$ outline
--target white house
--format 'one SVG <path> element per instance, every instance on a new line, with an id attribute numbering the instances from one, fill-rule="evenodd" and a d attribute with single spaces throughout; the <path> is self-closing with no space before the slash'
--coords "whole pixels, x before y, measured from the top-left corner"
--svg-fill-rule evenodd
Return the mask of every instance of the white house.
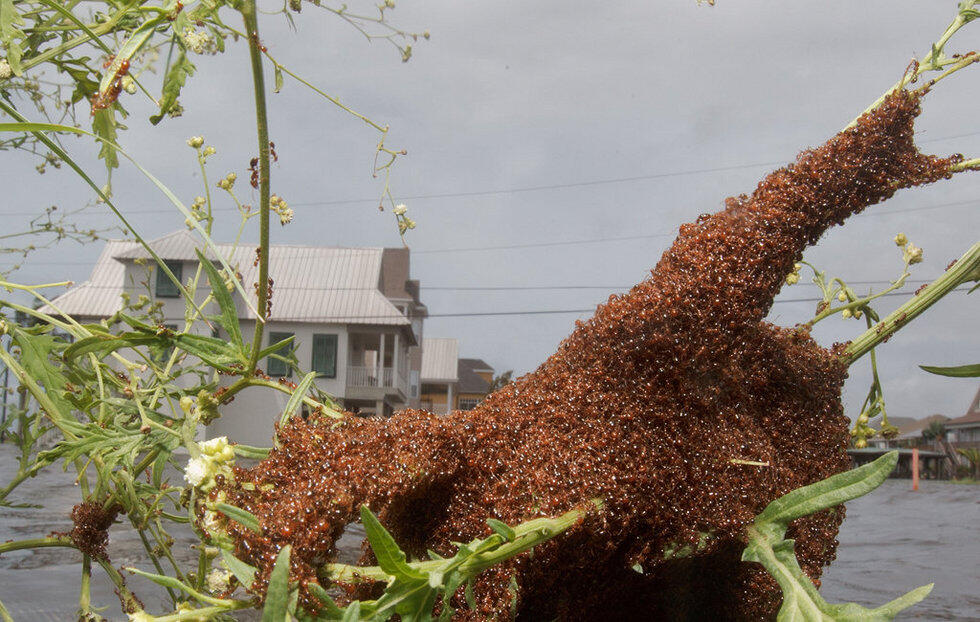
<path id="1" fill-rule="evenodd" d="M 410 279 L 408 248 L 343 248 L 279 245 L 270 247 L 270 273 L 273 283 L 272 307 L 264 338 L 265 346 L 294 335 L 294 351 L 302 369 L 318 371 L 317 387 L 335 397 L 346 410 L 386 416 L 399 409 L 418 405 L 423 321 L 428 312 L 419 299 L 419 282 Z M 134 301 L 141 293 L 162 304 L 164 323 L 173 328 L 184 327 L 185 302 L 163 272 L 156 269 L 147 251 L 136 242 L 108 241 L 89 279 L 54 300 L 48 312 L 63 312 L 85 322 L 107 318 L 121 307 L 121 294 L 128 292 Z M 272 427 L 289 396 L 263 388 L 249 388 L 239 394 L 207 432 L 208 436 L 225 436 L 244 443 L 267 446 L 272 436 Z M 148 243 L 181 281 L 187 283 L 197 270 L 196 238 L 183 229 Z M 232 267 L 241 272 L 243 285 L 255 304 L 252 286 L 258 280 L 254 249 L 220 243 L 218 249 Z M 237 293 L 233 294 L 246 341 L 254 330 L 255 316 Z M 280 361 L 270 358 L 259 364 L 271 376 L 290 376 L 290 369 Z M 197 295 L 200 302 L 207 293 L 206 278 Z M 206 324 L 198 323 L 196 331 L 208 331 Z"/>

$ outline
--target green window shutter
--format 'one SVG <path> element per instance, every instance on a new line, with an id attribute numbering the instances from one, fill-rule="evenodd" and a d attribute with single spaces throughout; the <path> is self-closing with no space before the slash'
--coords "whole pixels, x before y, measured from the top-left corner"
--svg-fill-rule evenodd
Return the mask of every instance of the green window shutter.
<path id="1" fill-rule="evenodd" d="M 338 338 L 337 334 L 313 334 L 313 349 L 311 367 L 313 371 L 317 372 L 321 377 L 336 378 L 336 369 Z"/>
<path id="2" fill-rule="evenodd" d="M 157 266 L 156 271 L 156 286 L 155 290 L 157 298 L 176 298 L 180 296 L 180 290 L 169 278 L 164 270 Z M 179 261 L 164 261 L 164 263 L 174 275 L 178 281 L 183 281 L 182 276 L 182 270 L 183 264 Z"/>
<path id="3" fill-rule="evenodd" d="M 266 371 L 269 376 L 290 377 L 292 374 L 292 369 L 288 364 L 270 355 L 267 359 L 267 369 Z M 269 332 L 269 340 L 268 345 L 273 345 L 290 337 L 294 336 L 294 333 L 286 332 Z M 288 357 L 292 352 L 291 348 L 286 347 L 275 352 L 281 356 Z M 291 346 L 295 349 L 295 341 Z"/>

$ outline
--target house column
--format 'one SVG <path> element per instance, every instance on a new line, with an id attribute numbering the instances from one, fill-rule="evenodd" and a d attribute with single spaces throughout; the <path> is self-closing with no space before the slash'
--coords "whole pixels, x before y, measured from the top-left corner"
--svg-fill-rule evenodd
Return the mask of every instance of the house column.
<path id="1" fill-rule="evenodd" d="M 379 355 L 378 365 L 379 369 L 375 372 L 378 374 L 378 386 L 383 387 L 385 386 L 384 377 L 385 377 L 384 370 L 385 366 L 384 363 L 385 359 L 386 333 L 382 332 L 379 338 L 380 343 L 378 357 Z"/>
<path id="2" fill-rule="evenodd" d="M 394 387 L 399 387 L 399 361 L 400 357 L 399 342 L 399 334 L 397 331 L 394 335 L 393 356 L 392 355 L 393 362 L 392 369 L 393 367 L 392 382 Z"/>
<path id="3" fill-rule="evenodd" d="M 447 383 L 447 409 L 446 414 L 448 414 L 454 410 L 453 403 L 453 383 Z"/>

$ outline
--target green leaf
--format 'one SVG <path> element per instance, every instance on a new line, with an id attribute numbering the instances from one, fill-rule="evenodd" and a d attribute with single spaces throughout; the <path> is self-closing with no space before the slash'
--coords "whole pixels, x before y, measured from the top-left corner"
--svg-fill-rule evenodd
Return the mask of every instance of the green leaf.
<path id="1" fill-rule="evenodd" d="M 164 17 L 160 16 L 156 18 L 145 21 L 134 31 L 123 45 L 115 54 L 112 62 L 104 73 L 99 86 L 99 92 L 104 93 L 109 89 L 115 79 L 123 61 L 128 62 L 153 34 L 157 26 L 163 21 Z"/>
<path id="2" fill-rule="evenodd" d="M 264 533 L 258 520 L 254 515 L 247 511 L 237 507 L 223 503 L 218 503 L 214 508 L 224 514 L 229 518 L 239 523 L 250 530 L 258 534 Z"/>
<path id="3" fill-rule="evenodd" d="M 392 536 L 381 524 L 377 518 L 366 505 L 362 505 L 360 509 L 361 520 L 366 532 L 367 538 L 378 562 L 378 566 L 386 573 L 397 578 L 408 580 L 426 579 L 425 575 L 419 572 L 407 564 L 404 552 L 400 549 Z"/>
<path id="4" fill-rule="evenodd" d="M 228 334 L 231 342 L 237 346 L 239 351 L 243 351 L 243 340 L 239 322 L 237 308 L 232 297 L 225 284 L 224 280 L 211 261 L 207 260 L 201 250 L 195 249 L 198 259 L 206 274 L 211 287 L 212 293 L 219 307 L 221 313 L 217 320 Z M 235 278 L 232 273 L 231 278 Z"/>
<path id="5" fill-rule="evenodd" d="M 289 575 L 290 565 L 289 561 L 291 548 L 289 544 L 280 550 L 270 576 L 261 622 L 286 622 L 290 596 L 289 583 Z"/>
<path id="6" fill-rule="evenodd" d="M 280 419 L 280 425 L 284 425 L 293 415 L 299 407 L 304 396 L 313 382 L 317 374 L 316 372 L 310 372 L 306 374 L 290 397 Z"/>
<path id="7" fill-rule="evenodd" d="M 291 345 L 295 338 L 295 334 L 285 339 L 260 350 L 258 358 L 260 360 L 269 356 Z M 280 357 L 280 359 L 288 363 L 288 360 Z"/>
<path id="8" fill-rule="evenodd" d="M 92 126 L 94 135 L 102 139 L 98 156 L 101 159 L 105 162 L 107 169 L 111 169 L 118 168 L 119 164 L 118 156 L 116 147 L 117 131 L 117 122 L 115 118 L 113 105 L 93 111 Z"/>
<path id="9" fill-rule="evenodd" d="M 976 364 L 950 367 L 920 366 L 920 368 L 927 372 L 938 375 L 952 377 L 980 377 L 980 363 Z"/>
<path id="10" fill-rule="evenodd" d="M 770 503 L 747 529 L 748 544 L 743 552 L 742 560 L 761 564 L 777 582 L 783 593 L 783 603 L 777 617 L 777 622 L 881 622 L 892 620 L 898 612 L 918 602 L 931 591 L 932 585 L 921 587 L 877 609 L 867 609 L 854 603 L 838 604 L 827 603 L 819 594 L 815 586 L 802 570 L 795 556 L 794 542 L 785 538 L 787 527 L 792 520 L 839 504 L 867 493 L 881 484 L 895 466 L 898 456 L 898 452 L 890 452 L 871 463 L 796 490 Z"/>
<path id="11" fill-rule="evenodd" d="M 343 614 L 342 622 L 358 622 L 361 618 L 360 606 L 362 604 L 358 601 L 353 601 L 346 609 Z"/>
<path id="12" fill-rule="evenodd" d="M 196 67 L 188 60 L 185 52 L 181 51 L 168 69 L 165 76 L 160 100 L 158 113 L 150 117 L 150 122 L 156 126 L 173 107 L 177 100 L 182 88 L 186 83 L 187 78 L 195 73 Z"/>
<path id="13" fill-rule="evenodd" d="M 331 618 L 335 617 L 340 618 L 345 613 L 336 604 L 325 589 L 318 583 L 312 581 L 307 583 L 307 590 L 323 604 L 322 608 L 324 613 Z"/>
<path id="14" fill-rule="evenodd" d="M 236 455 L 244 458 L 260 460 L 267 458 L 271 448 L 263 448 L 240 444 L 234 444 L 233 448 Z"/>
<path id="15" fill-rule="evenodd" d="M 898 460 L 898 451 L 892 451 L 870 463 L 793 491 L 771 502 L 756 519 L 755 524 L 771 523 L 785 527 L 793 520 L 842 503 L 866 494 L 880 485 L 893 470 Z"/>
<path id="16" fill-rule="evenodd" d="M 516 535 L 515 531 L 510 527 L 501 521 L 493 518 L 488 518 L 486 521 L 489 527 L 496 533 L 503 537 L 507 541 L 512 541 L 515 539 Z"/>
<path id="17" fill-rule="evenodd" d="M 224 562 L 227 567 L 238 580 L 242 587 L 248 590 L 254 581 L 257 570 L 256 568 L 238 559 L 228 551 L 221 549 L 221 554 Z"/>

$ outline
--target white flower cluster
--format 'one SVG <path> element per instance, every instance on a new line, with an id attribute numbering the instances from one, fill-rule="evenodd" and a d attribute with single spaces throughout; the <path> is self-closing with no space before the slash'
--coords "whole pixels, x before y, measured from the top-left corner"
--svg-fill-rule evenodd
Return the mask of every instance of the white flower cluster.
<path id="1" fill-rule="evenodd" d="M 14 75 L 11 67 L 6 59 L 0 59 L 0 79 L 8 79 Z"/>
<path id="2" fill-rule="evenodd" d="M 197 54 L 215 54 L 217 50 L 215 39 L 209 34 L 205 32 L 199 32 L 188 26 L 181 36 L 184 45 L 191 51 Z"/>
<path id="3" fill-rule="evenodd" d="M 794 269 L 785 279 L 786 284 L 791 285 L 798 283 L 800 279 L 800 271 L 803 267 L 801 263 L 794 263 Z"/>
<path id="4" fill-rule="evenodd" d="M 222 436 L 204 442 L 199 444 L 200 455 L 189 460 L 185 468 L 184 478 L 192 487 L 208 490 L 214 485 L 214 477 L 219 474 L 228 477 L 233 476 L 230 467 L 234 462 L 235 456 L 233 447 L 229 444 L 226 437 Z"/>
<path id="5" fill-rule="evenodd" d="M 923 252 L 922 248 L 916 246 L 909 241 L 905 233 L 900 233 L 895 236 L 894 241 L 896 245 L 903 248 L 903 260 L 907 262 L 910 265 L 922 262 L 923 258 Z"/>

